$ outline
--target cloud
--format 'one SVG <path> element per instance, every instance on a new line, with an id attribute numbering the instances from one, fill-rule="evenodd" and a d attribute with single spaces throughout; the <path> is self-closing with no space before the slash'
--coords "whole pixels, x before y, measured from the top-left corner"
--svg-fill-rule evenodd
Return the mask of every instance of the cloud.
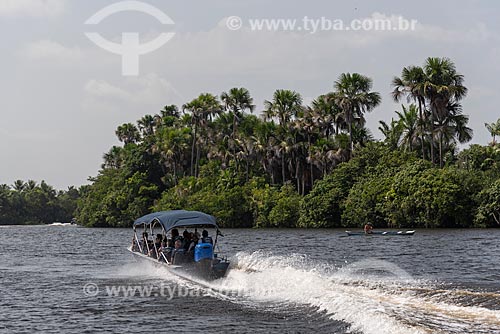
<path id="1" fill-rule="evenodd" d="M 106 105 L 111 100 L 117 103 L 129 105 L 131 104 L 153 106 L 151 107 L 160 108 L 168 101 L 175 101 L 175 103 L 182 103 L 186 99 L 174 88 L 170 82 L 155 73 L 150 73 L 143 76 L 128 78 L 122 82 L 121 86 L 112 84 L 105 80 L 91 79 L 85 84 L 84 89 L 88 96 L 87 97 L 94 100 L 93 104 L 95 107 L 95 100 L 99 100 Z"/>
<path id="2" fill-rule="evenodd" d="M 40 17 L 45 17 L 56 16 L 64 12 L 66 1 L 64 0 L 2 0 L 0 3 L 0 16 L 6 16 L 17 17 L 21 16 Z"/>
<path id="3" fill-rule="evenodd" d="M 44 59 L 53 60 L 58 62 L 63 61 L 73 63 L 83 59 L 83 53 L 79 47 L 67 47 L 63 45 L 53 41 L 49 40 L 42 40 L 30 43 L 25 46 L 24 53 L 29 59 L 38 60 Z"/>
<path id="4" fill-rule="evenodd" d="M 466 29 L 460 30 L 446 29 L 442 27 L 434 25 L 417 24 L 415 31 L 412 31 L 410 35 L 421 40 L 436 42 L 456 43 L 465 44 L 484 42 L 493 37 L 493 36 L 484 23 L 478 22 L 473 26 Z"/>
<path id="5" fill-rule="evenodd" d="M 92 96 L 100 98 L 109 98 L 122 100 L 126 101 L 130 101 L 132 99 L 132 95 L 128 92 L 118 87 L 114 86 L 108 82 L 104 80 L 98 80 L 92 79 L 86 83 L 84 88 L 87 93 Z"/>

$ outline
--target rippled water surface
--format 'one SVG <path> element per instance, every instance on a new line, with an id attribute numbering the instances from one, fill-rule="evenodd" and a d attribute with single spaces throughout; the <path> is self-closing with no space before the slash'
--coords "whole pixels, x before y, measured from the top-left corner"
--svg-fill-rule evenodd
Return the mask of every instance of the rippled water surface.
<path id="1" fill-rule="evenodd" d="M 222 251 L 231 259 L 232 267 L 226 278 L 212 282 L 187 281 L 149 263 L 137 262 L 127 250 L 132 236 L 129 229 L 90 229 L 65 226 L 0 226 L 0 333 L 41 333 L 73 332 L 78 333 L 154 333 L 171 332 L 210 333 L 221 332 L 266 333 L 276 332 L 301 333 L 315 331 L 326 333 L 500 333 L 500 230 L 419 230 L 413 237 L 364 236 L 348 237 L 340 230 L 226 230 L 221 242 Z M 111 296 L 108 289 L 119 286 L 152 288 L 153 293 Z M 90 282 L 98 290 L 95 296 L 85 294 L 84 289 Z"/>

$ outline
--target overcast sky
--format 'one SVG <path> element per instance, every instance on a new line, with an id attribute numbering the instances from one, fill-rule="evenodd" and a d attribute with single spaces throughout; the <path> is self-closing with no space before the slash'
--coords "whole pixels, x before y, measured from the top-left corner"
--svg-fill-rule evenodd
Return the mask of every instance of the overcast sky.
<path id="1" fill-rule="evenodd" d="M 203 92 L 218 94 L 235 86 L 248 88 L 260 110 L 265 99 L 270 99 L 275 89 L 292 89 L 301 93 L 306 103 L 332 89 L 333 83 L 341 72 L 359 72 L 374 79 L 374 90 L 381 93 L 384 102 L 367 117 L 369 127 L 379 139 L 378 120 L 390 120 L 398 106 L 390 98 L 392 76 L 399 75 L 405 65 L 422 65 L 426 57 L 450 57 L 464 76 L 469 93 L 463 102 L 464 112 L 470 116 L 470 125 L 474 130 L 473 143 L 486 144 L 490 139 L 484 124 L 500 117 L 496 100 L 500 87 L 500 70 L 499 25 L 500 3 L 496 1 L 362 1 L 223 0 L 181 1 L 144 0 L 169 16 L 176 24 L 163 26 L 156 18 L 140 12 L 122 12 L 111 15 L 95 26 L 84 25 L 85 21 L 102 8 L 119 1 L 89 0 L 0 0 L 0 32 L 2 40 L 0 90 L 0 183 L 12 184 L 15 179 L 45 180 L 59 189 L 87 183 L 87 178 L 96 174 L 102 162 L 102 155 L 118 142 L 114 133 L 117 126 L 125 122 L 133 122 L 145 114 L 155 114 L 166 104 L 182 104 Z M 252 31 L 249 19 L 294 19 L 301 23 L 305 16 L 311 19 L 345 20 L 385 17 L 395 21 L 397 17 L 418 21 L 415 31 L 297 31 Z M 121 70 L 122 56 L 110 53 L 98 47 L 85 36 L 85 32 L 97 32 L 110 41 L 120 42 L 122 32 L 139 32 L 143 43 L 153 39 L 163 32 L 175 32 L 174 37 L 156 51 L 139 57 L 139 76 L 123 76 Z M 238 30 L 227 29 L 227 17 L 240 16 L 243 27 Z"/>

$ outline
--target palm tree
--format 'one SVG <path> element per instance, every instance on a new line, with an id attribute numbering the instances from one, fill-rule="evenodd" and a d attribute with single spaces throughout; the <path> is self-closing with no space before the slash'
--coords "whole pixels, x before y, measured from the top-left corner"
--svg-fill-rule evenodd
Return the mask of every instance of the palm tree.
<path id="1" fill-rule="evenodd" d="M 490 144 L 495 145 L 496 143 L 496 136 L 500 136 L 500 119 L 499 119 L 495 122 L 490 124 L 486 123 L 485 122 L 485 126 L 490 133 L 492 137 L 492 143 Z"/>
<path id="2" fill-rule="evenodd" d="M 147 114 L 137 121 L 138 127 L 144 137 L 148 136 L 153 134 L 155 130 L 155 121 L 154 117 L 148 114 Z"/>
<path id="3" fill-rule="evenodd" d="M 255 110 L 255 106 L 253 103 L 253 99 L 249 92 L 246 88 L 232 88 L 227 92 L 223 92 L 221 95 L 221 100 L 224 104 L 226 111 L 232 113 L 234 116 L 234 124 L 235 128 L 240 121 L 246 109 L 251 113 Z M 236 130 L 233 128 L 233 132 Z"/>
<path id="4" fill-rule="evenodd" d="M 249 92 L 246 88 L 232 88 L 227 92 L 223 92 L 221 95 L 221 100 L 224 104 L 226 111 L 232 115 L 232 132 L 231 137 L 233 148 L 233 155 L 235 155 L 235 148 L 236 134 L 237 128 L 243 117 L 245 110 L 247 110 L 251 113 L 254 111 L 255 107 L 253 104 L 253 99 Z"/>
<path id="5" fill-rule="evenodd" d="M 408 109 L 402 104 L 403 113 L 396 111 L 396 113 L 399 117 L 399 123 L 401 127 L 402 133 L 401 144 L 411 152 L 416 143 L 418 139 L 418 123 L 419 118 L 418 114 L 417 105 L 411 104 Z"/>
<path id="6" fill-rule="evenodd" d="M 435 133 L 438 137 L 439 157 L 440 167 L 443 167 L 443 145 L 448 147 L 453 146 L 458 142 L 461 143 L 466 143 L 472 139 L 473 131 L 471 128 L 467 127 L 469 117 L 463 114 L 461 105 L 458 103 L 448 104 L 446 116 L 447 117 L 439 119 L 435 129 Z"/>
<path id="7" fill-rule="evenodd" d="M 264 102 L 265 108 L 264 114 L 267 119 L 277 118 L 281 127 L 284 128 L 288 125 L 292 118 L 297 116 L 297 115 L 302 109 L 302 98 L 300 94 L 294 91 L 288 90 L 276 90 L 273 96 L 272 102 L 267 100 Z"/>
<path id="8" fill-rule="evenodd" d="M 312 152 L 313 136 L 318 136 L 318 119 L 316 111 L 321 110 L 320 112 L 327 112 L 328 108 L 327 103 L 324 103 L 326 99 L 320 98 L 321 99 L 314 100 L 312 104 L 314 106 L 305 108 L 300 118 L 295 121 L 295 130 L 300 133 L 304 134 L 307 139 L 307 152 L 309 157 L 312 156 Z M 314 165 L 312 161 L 308 161 L 309 165 L 310 181 L 311 190 L 314 183 Z M 327 127 L 331 127 L 331 123 L 325 126 Z M 325 119 L 320 116 L 321 120 L 326 120 Z M 304 193 L 304 185 L 303 188 L 302 193 Z"/>
<path id="9" fill-rule="evenodd" d="M 121 125 L 120 125 L 115 132 L 119 140 L 125 144 L 126 145 L 130 143 L 134 143 L 138 141 L 140 137 L 139 131 L 135 125 L 131 123 L 126 123 Z"/>
<path id="10" fill-rule="evenodd" d="M 467 89 L 463 84 L 464 77 L 456 71 L 454 63 L 449 58 L 438 58 L 428 57 L 424 65 L 424 71 L 426 80 L 424 84 L 424 93 L 426 98 L 429 102 L 431 133 L 430 137 L 431 141 L 431 161 L 434 161 L 434 146 L 435 124 L 443 124 L 444 120 L 449 116 L 450 110 L 449 106 L 458 102 L 465 97 L 467 93 Z M 442 157 L 440 157 L 440 163 L 442 166 Z"/>
<path id="11" fill-rule="evenodd" d="M 352 137 L 354 141 L 355 142 L 361 146 L 365 146 L 368 142 L 370 142 L 374 141 L 374 137 L 369 129 L 363 126 L 355 125 L 353 125 L 352 130 Z"/>
<path id="12" fill-rule="evenodd" d="M 42 180 L 40 184 L 40 189 L 46 194 L 53 198 L 54 197 L 55 197 L 57 192 L 56 191 L 53 187 L 49 185 L 43 180 Z"/>
<path id="13" fill-rule="evenodd" d="M 30 191 L 34 190 L 37 186 L 37 185 L 36 181 L 32 180 L 28 180 L 28 181 L 25 185 L 25 189 Z"/>
<path id="14" fill-rule="evenodd" d="M 191 124 L 193 128 L 192 137 L 191 164 L 191 175 L 197 177 L 200 157 L 200 144 L 196 148 L 197 141 L 198 143 L 197 133 L 200 128 L 203 129 L 206 125 L 208 121 L 212 121 L 213 117 L 221 113 L 222 108 L 216 96 L 208 93 L 203 93 L 190 102 L 183 105 L 183 111 L 189 111 L 191 114 Z M 196 149 L 196 156 L 195 153 L 195 147 Z"/>
<path id="15" fill-rule="evenodd" d="M 415 66 L 403 67 L 401 77 L 394 77 L 392 84 L 394 88 L 392 95 L 393 99 L 397 102 L 400 102 L 403 97 L 406 96 L 407 102 L 414 101 L 418 103 L 419 121 L 420 129 L 419 129 L 422 152 L 422 159 L 425 159 L 424 137 L 425 131 L 424 127 L 425 125 L 423 108 L 425 108 L 425 89 L 426 75 L 422 67 Z"/>
<path id="16" fill-rule="evenodd" d="M 401 139 L 402 134 L 401 123 L 391 118 L 391 123 L 389 124 L 383 121 L 379 121 L 380 126 L 379 129 L 385 137 L 385 142 L 391 150 L 395 150 L 399 147 Z"/>
<path id="17" fill-rule="evenodd" d="M 173 126 L 176 121 L 180 118 L 180 114 L 177 106 L 175 105 L 167 105 L 161 110 L 159 115 L 157 114 L 154 116 L 155 126 L 157 128 L 161 126 L 166 126 L 168 127 Z"/>
<path id="18" fill-rule="evenodd" d="M 102 166 L 102 168 L 104 168 L 117 169 L 121 167 L 123 159 L 123 148 L 117 146 L 113 146 L 109 151 L 108 153 L 104 154 L 103 158 L 104 162 Z"/>
<path id="19" fill-rule="evenodd" d="M 170 169 L 174 185 L 177 185 L 177 177 L 179 173 L 179 169 L 178 167 L 182 158 L 185 154 L 186 150 L 188 150 L 190 137 L 188 132 L 184 131 L 187 129 L 169 128 L 162 128 L 157 134 L 157 139 L 153 148 L 153 152 L 158 152 L 165 167 Z"/>
<path id="20" fill-rule="evenodd" d="M 342 73 L 334 84 L 334 97 L 337 103 L 344 113 L 345 120 L 348 125 L 350 149 L 352 154 L 353 147 L 353 123 L 357 121 L 361 123 L 363 122 L 364 118 L 363 116 L 365 112 L 369 112 L 379 105 L 381 101 L 380 93 L 376 92 L 371 92 L 372 86 L 372 79 L 357 73 Z"/>
<path id="21" fill-rule="evenodd" d="M 12 186 L 13 189 L 18 192 L 23 192 L 21 191 L 25 190 L 26 186 L 25 182 L 21 180 L 16 180 Z"/>
<path id="22" fill-rule="evenodd" d="M 256 149 L 255 144 L 256 144 L 255 137 L 246 137 L 242 139 L 236 139 L 237 143 L 241 149 L 236 155 L 237 160 L 245 160 L 245 169 L 246 181 L 250 180 L 249 179 L 250 165 L 251 160 L 255 158 L 256 153 Z"/>
<path id="23" fill-rule="evenodd" d="M 278 143 L 275 147 L 275 154 L 281 158 L 281 163 L 282 177 L 283 185 L 286 181 L 286 163 L 288 154 L 291 152 L 292 146 L 293 136 L 290 134 L 289 127 L 291 120 L 299 115 L 302 110 L 302 98 L 300 94 L 294 91 L 288 90 L 276 90 L 271 101 L 266 100 L 264 103 L 265 107 L 264 116 L 269 119 L 276 118 L 278 119 L 281 130 L 279 134 Z"/>
<path id="24" fill-rule="evenodd" d="M 263 122 L 260 126 L 255 129 L 255 134 L 253 139 L 254 143 L 254 147 L 257 161 L 260 161 L 263 169 L 271 178 L 271 184 L 276 184 L 276 170 L 279 165 L 278 159 L 275 148 L 277 144 L 278 140 L 276 138 L 276 125 L 272 122 Z"/>
<path id="25" fill-rule="evenodd" d="M 339 134 L 339 129 L 344 129 L 346 125 L 342 110 L 336 103 L 335 99 L 331 93 L 324 95 L 320 95 L 319 97 L 312 101 L 311 105 L 315 115 L 317 118 L 316 124 L 324 130 L 324 136 L 329 137 L 333 134 Z M 335 128 L 333 131 L 333 124 Z"/>

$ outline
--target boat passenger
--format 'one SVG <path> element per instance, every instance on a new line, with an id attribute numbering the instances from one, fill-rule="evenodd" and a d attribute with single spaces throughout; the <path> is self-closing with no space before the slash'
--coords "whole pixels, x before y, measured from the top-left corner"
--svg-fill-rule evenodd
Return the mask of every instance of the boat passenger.
<path id="1" fill-rule="evenodd" d="M 364 226 L 364 230 L 365 234 L 372 234 L 373 232 L 373 224 L 370 222 L 369 222 Z"/>
<path id="2" fill-rule="evenodd" d="M 183 233 L 183 247 L 186 251 L 188 250 L 191 243 L 191 237 L 192 233 L 188 232 L 186 229 Z"/>
<path id="3" fill-rule="evenodd" d="M 156 258 L 158 257 L 157 250 L 159 250 L 161 246 L 162 239 L 162 235 L 161 234 L 157 234 L 156 238 L 151 248 L 150 246 L 149 256 Z"/>
<path id="4" fill-rule="evenodd" d="M 176 264 L 176 262 L 180 262 L 175 260 L 177 254 L 184 254 L 185 250 L 184 250 L 182 241 L 178 239 L 178 240 L 175 241 L 174 248 L 171 253 L 171 262 L 174 264 Z"/>
<path id="5" fill-rule="evenodd" d="M 207 230 L 203 230 L 202 232 L 202 236 L 200 244 L 201 243 L 208 243 L 213 244 L 213 242 L 212 238 L 208 236 L 208 232 Z"/>
<path id="6" fill-rule="evenodd" d="M 191 241 L 190 243 L 187 251 L 190 252 L 194 251 L 196 244 L 198 244 L 199 239 L 199 235 L 198 237 L 197 233 L 191 233 Z"/>
<path id="7" fill-rule="evenodd" d="M 144 254 L 147 254 L 148 250 L 148 248 L 150 245 L 150 240 L 148 238 L 148 234 L 147 232 L 143 232 L 142 237 L 141 244 L 142 242 L 142 249 Z"/>
<path id="8" fill-rule="evenodd" d="M 169 247 L 169 240 L 168 240 L 165 235 L 162 241 L 161 246 L 159 250 L 159 260 L 163 262 L 165 262 L 165 260 L 169 262 L 171 261 L 171 255 L 173 247 Z"/>
<path id="9" fill-rule="evenodd" d="M 136 241 L 135 234 L 132 238 L 132 251 L 137 252 L 139 249 L 138 245 Z"/>
<path id="10" fill-rule="evenodd" d="M 175 242 L 177 239 L 181 238 L 179 234 L 178 229 L 175 228 L 171 230 L 171 237 L 168 241 L 168 247 L 170 247 L 174 248 Z"/>

